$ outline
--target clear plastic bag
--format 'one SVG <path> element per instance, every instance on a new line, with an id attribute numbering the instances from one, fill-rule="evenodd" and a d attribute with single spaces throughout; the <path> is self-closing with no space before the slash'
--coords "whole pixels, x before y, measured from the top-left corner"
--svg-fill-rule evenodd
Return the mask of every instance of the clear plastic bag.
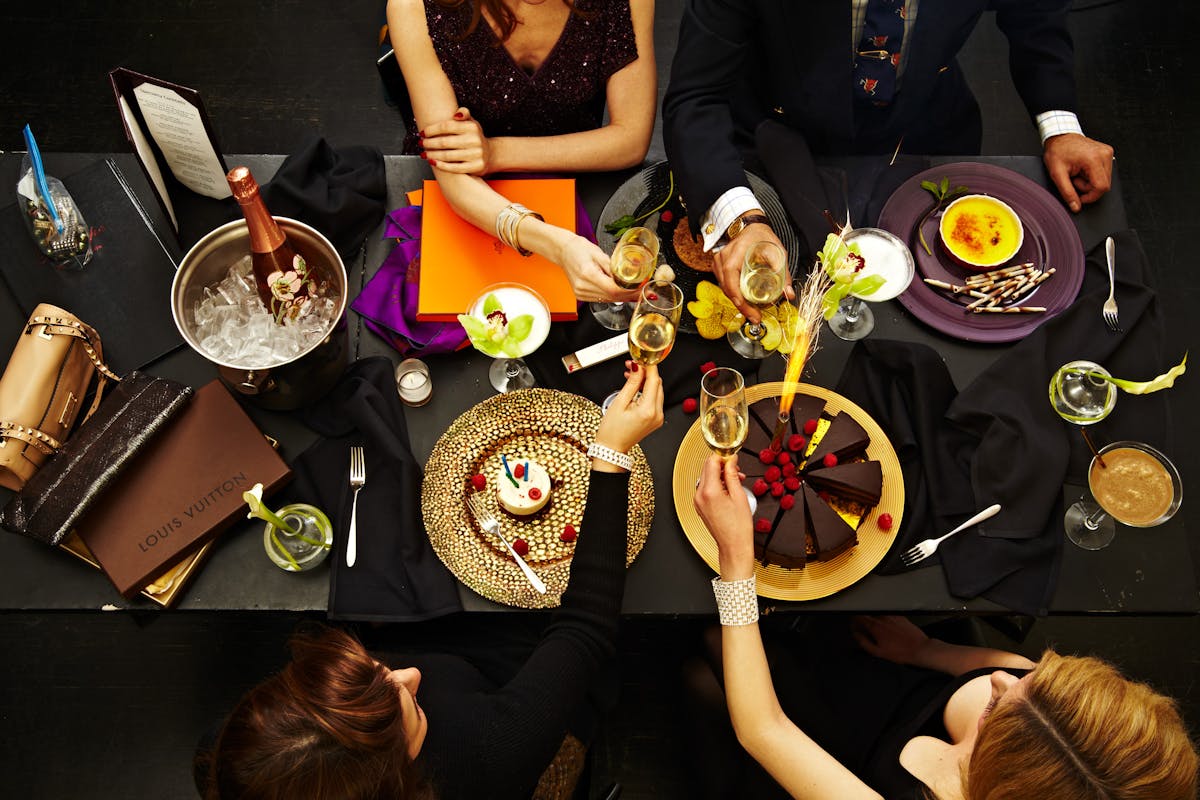
<path id="1" fill-rule="evenodd" d="M 79 209 L 64 185 L 56 178 L 44 175 L 40 155 L 26 125 L 26 139 L 29 149 L 22 162 L 19 180 L 17 184 L 18 208 L 38 249 L 61 269 L 81 269 L 87 265 L 92 255 L 90 230 Z M 47 204 L 47 196 L 53 206 Z"/>

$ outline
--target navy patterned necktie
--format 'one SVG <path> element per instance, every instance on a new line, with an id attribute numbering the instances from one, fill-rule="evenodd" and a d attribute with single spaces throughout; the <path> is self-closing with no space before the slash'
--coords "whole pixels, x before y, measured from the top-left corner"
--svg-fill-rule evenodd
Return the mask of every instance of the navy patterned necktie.
<path id="1" fill-rule="evenodd" d="M 880 105 L 889 105 L 895 94 L 899 61 L 904 29 L 904 0 L 868 0 L 862 36 L 856 48 L 853 73 L 856 97 Z"/>

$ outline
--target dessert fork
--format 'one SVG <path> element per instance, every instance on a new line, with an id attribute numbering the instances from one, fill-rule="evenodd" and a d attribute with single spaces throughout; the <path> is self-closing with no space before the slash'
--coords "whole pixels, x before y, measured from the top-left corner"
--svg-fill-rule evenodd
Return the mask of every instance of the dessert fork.
<path id="1" fill-rule="evenodd" d="M 349 479 L 350 485 L 353 490 L 352 513 L 348 534 L 346 554 L 346 567 L 353 567 L 356 560 L 357 543 L 356 538 L 356 514 L 357 498 L 359 491 L 365 485 L 366 479 L 365 460 L 363 446 L 351 446 L 350 451 L 350 464 Z"/>
<path id="2" fill-rule="evenodd" d="M 936 551 L 941 542 L 953 535 L 958 533 L 969 527 L 992 517 L 1001 510 L 1001 504 L 994 504 L 969 519 L 948 533 L 935 539 L 927 539 L 920 542 L 901 555 L 901 559 L 904 566 L 912 566 L 930 556 Z"/>
<path id="3" fill-rule="evenodd" d="M 536 591 L 542 594 L 546 594 L 547 588 L 543 581 L 538 577 L 518 553 L 514 549 L 506 537 L 502 534 L 498 520 L 485 508 L 479 499 L 472 495 L 467 495 L 467 502 L 473 515 L 483 529 L 501 540 L 516 563 Z"/>
<path id="4" fill-rule="evenodd" d="M 1111 332 L 1120 332 L 1117 304 L 1115 300 L 1115 243 L 1113 238 L 1108 236 L 1105 244 L 1109 279 L 1110 283 L 1110 293 L 1102 308 L 1102 318 Z"/>

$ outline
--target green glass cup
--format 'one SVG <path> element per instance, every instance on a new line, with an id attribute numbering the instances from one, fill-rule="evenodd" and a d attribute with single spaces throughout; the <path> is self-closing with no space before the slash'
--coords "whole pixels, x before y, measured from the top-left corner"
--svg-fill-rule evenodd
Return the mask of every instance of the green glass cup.
<path id="1" fill-rule="evenodd" d="M 279 527 L 271 523 L 264 523 L 264 546 L 271 561 L 281 569 L 291 572 L 307 571 L 321 564 L 331 551 L 333 539 L 333 529 L 329 519 L 320 509 L 308 504 L 296 503 L 279 508 L 277 514 L 294 532 Z"/>

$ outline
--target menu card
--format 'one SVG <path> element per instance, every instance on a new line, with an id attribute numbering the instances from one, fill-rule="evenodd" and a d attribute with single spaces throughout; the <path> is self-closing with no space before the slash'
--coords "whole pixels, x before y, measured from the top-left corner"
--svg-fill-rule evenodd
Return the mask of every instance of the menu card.
<path id="1" fill-rule="evenodd" d="M 577 302 L 566 275 L 559 266 L 538 255 L 525 257 L 503 244 L 491 233 L 483 231 L 461 218 L 448 203 L 434 180 L 426 180 L 423 191 L 421 265 L 417 317 L 421 321 L 456 321 L 487 286 L 500 282 L 520 283 L 537 291 L 547 302 L 553 320 L 573 320 L 577 318 Z M 575 232 L 575 188 L 573 179 L 502 179 L 488 182 L 490 186 L 509 199 L 543 215 L 546 222 Z"/>

